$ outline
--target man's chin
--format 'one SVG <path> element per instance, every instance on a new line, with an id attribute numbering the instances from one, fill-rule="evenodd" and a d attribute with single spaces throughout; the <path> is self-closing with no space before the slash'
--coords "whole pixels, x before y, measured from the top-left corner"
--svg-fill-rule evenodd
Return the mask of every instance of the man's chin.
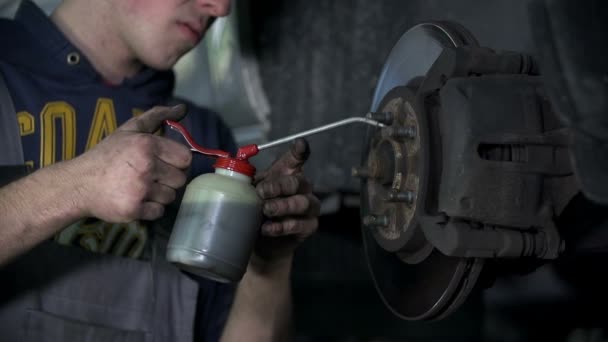
<path id="1" fill-rule="evenodd" d="M 156 60 L 150 60 L 144 61 L 144 64 L 153 69 L 161 71 L 171 70 L 178 61 L 185 53 L 181 53 L 183 54 L 178 54 L 171 56 L 165 56 L 164 58 L 160 58 Z"/>

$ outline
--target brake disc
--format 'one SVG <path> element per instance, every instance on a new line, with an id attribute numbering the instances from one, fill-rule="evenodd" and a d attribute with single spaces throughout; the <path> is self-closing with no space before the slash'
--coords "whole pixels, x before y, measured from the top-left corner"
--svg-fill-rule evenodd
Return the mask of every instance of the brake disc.
<path id="1" fill-rule="evenodd" d="M 362 233 L 367 263 L 376 288 L 385 305 L 398 317 L 408 320 L 436 320 L 444 317 L 459 307 L 471 291 L 476 282 L 483 265 L 482 259 L 449 257 L 441 253 L 426 241 L 418 221 L 419 206 L 423 206 L 426 192 L 432 187 L 427 176 L 430 171 L 428 151 L 427 120 L 425 110 L 416 100 L 416 90 L 422 83 L 432 65 L 446 47 L 477 46 L 477 42 L 472 35 L 459 25 L 446 22 L 432 22 L 418 25 L 404 33 L 392 50 L 384 66 L 374 94 L 371 112 L 392 112 L 390 126 L 379 131 L 369 129 L 363 159 L 363 166 L 358 172 L 362 179 Z"/>

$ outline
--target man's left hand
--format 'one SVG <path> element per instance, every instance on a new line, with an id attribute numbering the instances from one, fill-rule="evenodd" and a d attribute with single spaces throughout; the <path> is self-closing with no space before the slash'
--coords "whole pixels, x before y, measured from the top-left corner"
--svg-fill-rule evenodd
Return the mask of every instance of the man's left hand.
<path id="1" fill-rule="evenodd" d="M 317 230 L 320 205 L 318 198 L 313 194 L 312 186 L 304 176 L 301 168 L 308 158 L 310 151 L 305 139 L 297 139 L 283 156 L 273 163 L 270 168 L 256 177 L 255 182 L 257 193 L 264 200 L 263 207 L 263 213 L 266 219 L 261 228 L 261 235 L 256 244 L 254 257 L 258 258 L 266 264 L 272 264 L 278 261 L 289 260 L 298 245 Z"/>

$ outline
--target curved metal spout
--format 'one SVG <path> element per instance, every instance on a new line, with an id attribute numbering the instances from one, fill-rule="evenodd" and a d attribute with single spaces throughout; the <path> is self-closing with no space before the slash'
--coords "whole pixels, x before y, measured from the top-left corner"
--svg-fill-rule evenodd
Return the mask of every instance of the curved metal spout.
<path id="1" fill-rule="evenodd" d="M 313 135 L 327 130 L 357 122 L 368 124 L 377 127 L 384 127 L 385 125 L 378 121 L 370 119 L 366 117 L 352 117 L 322 126 L 298 133 L 281 138 L 267 143 L 258 145 L 258 150 L 261 150 L 279 145 L 285 143 L 287 143 L 295 139 L 302 137 Z"/>

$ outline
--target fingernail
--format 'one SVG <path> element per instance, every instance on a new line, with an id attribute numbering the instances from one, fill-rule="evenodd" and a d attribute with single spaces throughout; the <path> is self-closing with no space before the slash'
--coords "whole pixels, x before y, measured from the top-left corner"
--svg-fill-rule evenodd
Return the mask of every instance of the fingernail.
<path id="1" fill-rule="evenodd" d="M 272 225 L 271 223 L 267 223 L 262 226 L 262 233 L 265 234 L 271 234 L 272 232 Z"/>
<path id="2" fill-rule="evenodd" d="M 305 160 L 310 154 L 310 149 L 309 145 L 305 139 L 303 138 L 298 138 L 293 142 L 292 147 L 293 151 L 298 155 L 302 156 Z"/>
<path id="3" fill-rule="evenodd" d="M 183 104 L 180 104 L 176 105 L 172 107 L 171 106 L 171 110 L 175 111 L 179 111 L 185 109 L 185 105 Z"/>
<path id="4" fill-rule="evenodd" d="M 275 207 L 272 203 L 266 203 L 264 206 L 264 212 L 267 216 L 271 216 L 274 215 L 275 210 L 274 206 Z"/>
<path id="5" fill-rule="evenodd" d="M 263 227 L 265 233 L 271 235 L 279 235 L 282 231 L 282 226 L 277 224 L 273 222 L 268 224 Z"/>

